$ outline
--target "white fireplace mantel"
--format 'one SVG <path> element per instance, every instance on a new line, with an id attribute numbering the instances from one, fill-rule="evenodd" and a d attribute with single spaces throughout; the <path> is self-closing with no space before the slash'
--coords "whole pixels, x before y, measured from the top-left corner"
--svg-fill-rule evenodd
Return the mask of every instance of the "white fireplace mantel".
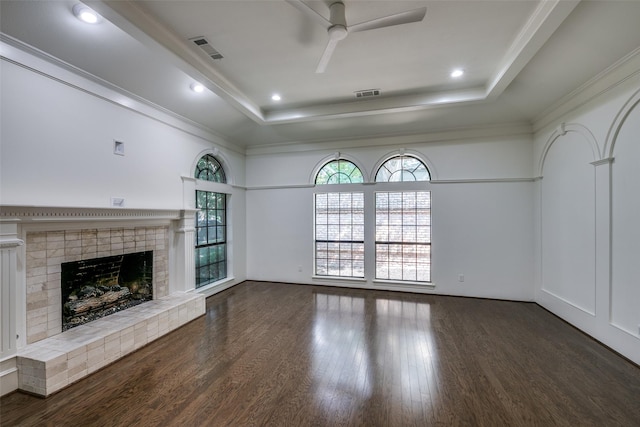
<path id="1" fill-rule="evenodd" d="M 154 299 L 177 293 L 189 292 L 195 290 L 194 275 L 195 268 L 193 252 L 195 209 L 153 209 L 15 206 L 1 205 L 0 210 L 0 276 L 2 280 L 0 298 L 2 325 L 0 331 L 0 380 L 6 384 L 15 382 L 9 377 L 15 376 L 13 358 L 26 346 L 60 333 L 58 322 L 61 315 L 52 302 L 59 298 L 60 267 L 61 263 L 94 257 L 109 256 L 143 250 L 154 250 Z"/>

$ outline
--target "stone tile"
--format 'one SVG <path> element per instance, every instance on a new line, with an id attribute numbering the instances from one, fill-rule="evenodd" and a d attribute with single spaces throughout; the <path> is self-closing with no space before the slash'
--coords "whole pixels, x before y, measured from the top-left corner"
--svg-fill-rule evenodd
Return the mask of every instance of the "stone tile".
<path id="1" fill-rule="evenodd" d="M 76 241 L 80 241 L 82 237 L 82 231 L 76 231 L 68 230 L 66 231 L 65 232 L 65 241 L 69 242 Z"/>
<path id="2" fill-rule="evenodd" d="M 27 286 L 31 285 L 42 284 L 46 282 L 47 280 L 46 269 L 43 274 L 39 275 L 35 275 L 31 276 L 27 275 L 27 279 L 26 282 Z"/>
<path id="3" fill-rule="evenodd" d="M 67 257 L 67 262 L 69 262 L 72 258 L 74 259 L 80 257 L 82 254 L 82 248 L 79 244 L 77 247 L 66 247 L 65 250 L 65 257 Z"/>
<path id="4" fill-rule="evenodd" d="M 47 381 L 46 391 L 47 395 L 51 394 L 63 388 L 68 385 L 68 374 L 67 369 L 50 378 Z"/>
<path id="5" fill-rule="evenodd" d="M 29 232 L 28 234 L 27 232 L 26 243 L 29 245 L 44 242 L 46 242 L 46 232 Z"/>
<path id="6" fill-rule="evenodd" d="M 57 242 L 64 241 L 64 231 L 49 231 L 47 232 L 46 233 L 46 241 L 49 242 Z"/>
<path id="7" fill-rule="evenodd" d="M 112 253 L 116 254 L 120 254 L 123 253 L 124 245 L 122 242 L 118 243 L 113 243 L 112 241 L 111 245 L 111 249 Z"/>
<path id="8" fill-rule="evenodd" d="M 26 276 L 27 278 L 31 277 L 40 276 L 44 276 L 47 274 L 46 271 L 46 265 L 42 267 L 31 268 L 27 268 Z"/>

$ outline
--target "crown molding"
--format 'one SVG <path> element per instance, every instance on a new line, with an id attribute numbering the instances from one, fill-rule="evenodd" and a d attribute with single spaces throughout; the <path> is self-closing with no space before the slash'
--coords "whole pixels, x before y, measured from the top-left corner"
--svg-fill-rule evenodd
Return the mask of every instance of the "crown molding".
<path id="1" fill-rule="evenodd" d="M 558 121 L 568 114 L 578 109 L 594 99 L 601 96 L 623 84 L 634 79 L 640 78 L 640 46 L 576 89 L 558 100 L 546 109 L 533 120 L 533 131 L 537 132 Z"/>
<path id="2" fill-rule="evenodd" d="M 514 136 L 532 136 L 532 130 L 531 125 L 527 123 L 508 123 L 496 125 L 445 129 L 427 133 L 401 135 L 393 134 L 374 137 L 365 137 L 349 139 L 320 140 L 304 142 L 300 141 L 294 141 L 283 143 L 254 146 L 246 147 L 246 157 L 257 156 L 287 154 L 307 152 L 326 152 L 327 150 L 340 151 L 357 148 L 393 146 L 443 142 L 459 140 L 481 140 L 486 138 Z"/>
<path id="3" fill-rule="evenodd" d="M 222 74 L 205 55 L 161 22 L 141 4 L 132 1 L 110 0 L 84 0 L 95 10 L 112 23 L 154 51 L 162 55 L 178 68 L 199 81 L 209 89 L 257 124 L 270 125 L 340 118 L 357 117 L 412 111 L 457 104 L 465 104 L 492 101 L 504 91 L 575 8 L 580 0 L 546 0 L 539 3 L 510 46 L 492 75 L 478 87 L 461 90 L 428 91 L 428 88 L 416 88 L 416 94 L 389 96 L 376 99 L 340 101 L 328 104 L 315 104 L 275 107 L 262 107 L 241 90 L 230 78 Z"/>

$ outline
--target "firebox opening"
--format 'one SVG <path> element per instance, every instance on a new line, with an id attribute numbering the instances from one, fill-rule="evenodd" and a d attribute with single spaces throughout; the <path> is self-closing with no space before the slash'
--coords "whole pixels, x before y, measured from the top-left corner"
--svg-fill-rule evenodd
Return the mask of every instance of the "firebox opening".
<path id="1" fill-rule="evenodd" d="M 153 251 L 134 253 L 73 262 L 63 263 L 61 275 L 63 331 L 123 310 L 153 299 L 153 286 L 152 282 L 153 268 Z"/>

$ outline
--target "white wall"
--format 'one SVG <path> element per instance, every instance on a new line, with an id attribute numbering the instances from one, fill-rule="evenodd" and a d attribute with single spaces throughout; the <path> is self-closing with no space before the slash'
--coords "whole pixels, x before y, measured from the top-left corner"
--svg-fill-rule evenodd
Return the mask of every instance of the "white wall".
<path id="1" fill-rule="evenodd" d="M 384 187 L 379 184 L 312 187 L 313 171 L 334 154 L 326 149 L 292 153 L 282 150 L 269 154 L 250 155 L 247 159 L 247 193 L 248 277 L 252 279 L 389 289 L 402 289 L 417 292 L 426 291 L 435 293 L 533 301 L 533 193 L 531 140 L 526 136 L 500 137 L 426 143 L 415 142 L 406 146 L 406 152 L 416 154 L 425 160 L 432 173 L 433 182 L 420 185 L 432 192 L 432 279 L 436 289 L 399 287 L 373 281 L 374 249 L 373 194 Z M 313 194 L 317 191 L 338 191 L 342 189 L 365 192 L 365 221 L 366 281 L 313 279 Z M 371 180 L 377 164 L 398 147 L 384 146 L 341 148 L 339 154 L 357 163 Z M 458 274 L 464 274 L 464 282 L 458 282 Z M 398 187 L 387 185 L 385 189 Z"/>
<path id="2" fill-rule="evenodd" d="M 589 100 L 537 132 L 534 139 L 535 161 L 542 178 L 536 187 L 536 283 L 536 300 L 543 306 L 635 362 L 640 364 L 640 222 L 640 179 L 638 174 L 640 162 L 640 106 L 640 76 L 636 73 L 630 78 L 616 82 L 604 91 L 599 88 L 597 96 L 584 97 Z"/>
<path id="3" fill-rule="evenodd" d="M 193 186 L 185 185 L 182 176 L 192 177 L 197 159 L 205 152 L 214 152 L 223 160 L 230 183 L 225 192 L 231 193 L 231 249 L 233 253 L 233 274 L 238 282 L 246 277 L 245 197 L 243 188 L 245 181 L 245 160 L 243 152 L 234 150 L 217 136 L 149 106 L 145 106 L 114 91 L 25 52 L 12 48 L 5 51 L 11 57 L 0 62 L 2 72 L 0 106 L 2 121 L 0 137 L 0 203 L 4 205 L 60 207 L 109 208 L 113 197 L 125 199 L 124 207 L 128 209 L 153 209 L 176 210 L 193 208 L 195 193 L 184 193 Z M 123 141 L 125 145 L 125 156 L 114 155 L 114 140 Z"/>

